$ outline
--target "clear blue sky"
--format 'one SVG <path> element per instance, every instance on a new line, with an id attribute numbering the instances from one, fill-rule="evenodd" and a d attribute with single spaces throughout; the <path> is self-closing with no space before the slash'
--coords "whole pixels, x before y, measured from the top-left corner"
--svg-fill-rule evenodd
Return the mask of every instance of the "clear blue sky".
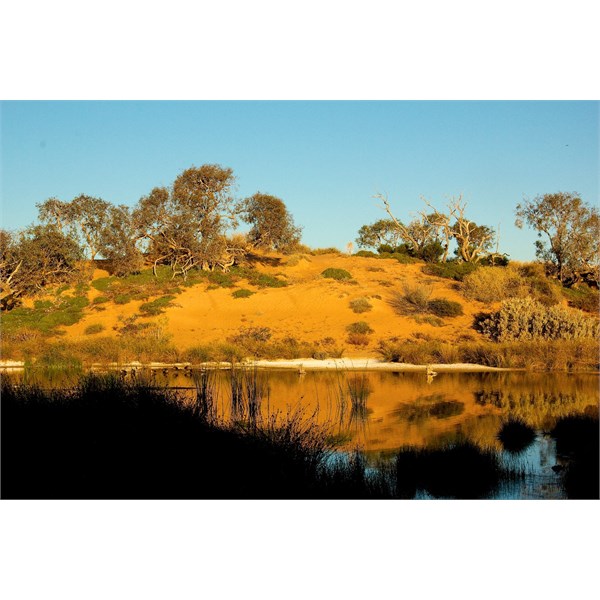
<path id="1" fill-rule="evenodd" d="M 67 201 L 81 193 L 132 206 L 155 186 L 169 185 L 184 168 L 213 162 L 232 168 L 237 178 L 237 196 L 244 197 L 260 191 L 281 197 L 303 230 L 303 241 L 311 246 L 336 246 L 342 249 L 355 238 L 359 227 L 385 216 L 371 196 L 386 191 L 398 218 L 406 221 L 422 206 L 421 195 L 441 208 L 449 197 L 461 194 L 468 203 L 467 216 L 480 223 L 501 228 L 501 249 L 516 259 L 533 259 L 535 233 L 514 228 L 514 208 L 523 198 L 556 191 L 577 191 L 587 203 L 598 205 L 599 149 L 599 102 L 553 101 L 480 102 L 410 101 L 223 101 L 201 102 L 122 101 L 17 102 L 1 103 L 2 228 L 19 229 L 36 220 L 36 203 L 53 196 Z"/>

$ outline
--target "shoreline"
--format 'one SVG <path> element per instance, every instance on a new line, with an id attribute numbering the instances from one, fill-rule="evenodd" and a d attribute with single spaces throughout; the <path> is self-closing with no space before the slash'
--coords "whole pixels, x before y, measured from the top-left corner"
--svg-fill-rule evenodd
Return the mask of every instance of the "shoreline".
<path id="1" fill-rule="evenodd" d="M 521 368 L 502 368 L 468 363 L 438 364 L 430 364 L 420 365 L 405 363 L 382 362 L 372 358 L 349 358 L 316 360 L 310 359 L 252 360 L 243 361 L 235 364 L 243 368 L 257 368 L 263 370 L 287 370 L 300 372 L 340 370 L 347 371 L 380 371 L 403 372 L 426 372 L 430 370 L 437 372 L 509 372 L 526 371 Z M 143 369 L 156 370 L 186 370 L 206 368 L 220 370 L 226 370 L 231 368 L 231 363 L 227 362 L 189 363 L 168 363 L 156 362 L 142 363 L 138 361 L 134 361 L 126 363 L 93 363 L 83 367 L 93 371 L 120 370 L 129 372 Z M 0 372 L 19 372 L 25 370 L 25 361 L 2 360 L 0 364 Z"/>

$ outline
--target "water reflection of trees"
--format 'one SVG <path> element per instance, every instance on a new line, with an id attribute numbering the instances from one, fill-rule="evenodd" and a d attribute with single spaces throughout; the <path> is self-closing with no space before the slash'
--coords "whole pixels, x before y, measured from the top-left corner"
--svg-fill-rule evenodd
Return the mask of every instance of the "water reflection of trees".
<path id="1" fill-rule="evenodd" d="M 504 391 L 500 390 L 479 390 L 474 393 L 475 403 L 482 406 L 492 406 L 522 420 L 527 424 L 535 428 L 542 429 L 551 427 L 556 419 L 584 411 L 588 405 L 593 405 L 594 399 L 588 394 L 580 392 L 571 392 L 540 390 L 536 391 L 530 390 L 523 391 L 513 390 Z"/>
<path id="2" fill-rule="evenodd" d="M 409 403 L 403 403 L 396 407 L 391 413 L 395 417 L 412 423 L 417 422 L 421 422 L 431 418 L 440 420 L 460 415 L 464 412 L 465 406 L 463 402 L 452 400 L 447 400 L 441 395 L 435 395 L 423 398 L 417 402 Z"/>

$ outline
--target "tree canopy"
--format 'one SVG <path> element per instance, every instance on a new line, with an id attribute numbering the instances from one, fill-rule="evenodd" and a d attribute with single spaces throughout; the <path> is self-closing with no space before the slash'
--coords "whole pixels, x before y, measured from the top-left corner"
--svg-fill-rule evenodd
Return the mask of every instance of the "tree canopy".
<path id="1" fill-rule="evenodd" d="M 584 279 L 598 284 L 598 276 L 600 261 L 600 251 L 598 241 L 600 237 L 600 219 L 598 209 L 585 204 L 577 193 L 558 192 L 538 196 L 517 205 L 515 225 L 520 228 L 526 224 L 537 232 L 539 239 L 535 242 L 537 256 L 546 262 L 551 272 L 564 284 L 572 284 Z"/>
<path id="2" fill-rule="evenodd" d="M 268 249 L 272 249 L 284 252 L 290 251 L 299 243 L 301 235 L 301 228 L 294 225 L 293 218 L 282 200 L 278 197 L 258 192 L 252 196 L 244 200 L 241 206 L 241 219 L 252 226 L 247 235 L 248 240 L 254 247 Z"/>

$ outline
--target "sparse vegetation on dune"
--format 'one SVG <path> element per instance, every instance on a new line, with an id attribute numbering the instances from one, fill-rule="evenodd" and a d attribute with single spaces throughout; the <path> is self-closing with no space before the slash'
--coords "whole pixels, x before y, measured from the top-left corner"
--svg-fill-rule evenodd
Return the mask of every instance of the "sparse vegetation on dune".
<path id="1" fill-rule="evenodd" d="M 599 365 L 598 345 L 596 340 L 547 340 L 510 342 L 468 341 L 452 343 L 435 340 L 421 340 L 392 338 L 385 340 L 380 340 L 376 348 L 379 355 L 386 362 L 417 364 L 437 363 L 441 364 L 464 363 L 494 367 L 546 371 L 554 370 L 561 371 L 598 371 Z"/>
<path id="2" fill-rule="evenodd" d="M 423 285 L 411 286 L 405 285 L 403 292 L 393 292 L 389 300 L 390 304 L 399 315 L 408 315 L 431 314 L 437 317 L 455 317 L 463 314 L 463 310 L 460 303 L 442 298 L 429 299 L 432 293 L 431 287 Z"/>

